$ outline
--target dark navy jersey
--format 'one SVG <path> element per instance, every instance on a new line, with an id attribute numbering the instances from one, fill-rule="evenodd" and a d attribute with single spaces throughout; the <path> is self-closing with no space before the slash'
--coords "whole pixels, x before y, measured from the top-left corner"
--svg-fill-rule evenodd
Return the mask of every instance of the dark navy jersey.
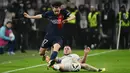
<path id="1" fill-rule="evenodd" d="M 62 21 L 68 17 L 69 17 L 70 14 L 71 13 L 65 10 L 61 10 L 60 13 L 61 14 L 55 15 L 53 11 L 49 11 L 41 15 L 43 16 L 41 17 L 48 18 L 49 22 L 50 21 L 47 28 L 47 34 L 45 35 L 56 36 L 60 36 L 61 35 L 63 30 L 61 29 L 63 29 L 63 25 Z"/>

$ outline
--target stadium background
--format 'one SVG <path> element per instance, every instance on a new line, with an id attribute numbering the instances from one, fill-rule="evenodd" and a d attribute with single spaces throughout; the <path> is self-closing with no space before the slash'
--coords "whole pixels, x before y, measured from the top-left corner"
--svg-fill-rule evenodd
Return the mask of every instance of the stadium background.
<path id="1" fill-rule="evenodd" d="M 16 41 L 15 48 L 17 50 L 22 47 L 25 49 L 35 49 L 39 48 L 40 44 L 42 41 L 46 31 L 46 27 L 48 23 L 48 20 L 43 18 L 43 19 L 38 20 L 30 19 L 24 19 L 22 15 L 22 14 L 24 11 L 29 13 L 31 15 L 40 14 L 38 13 L 43 13 L 51 9 L 50 7 L 50 3 L 56 0 L 31 0 L 33 1 L 27 0 L 0 0 L 1 13 L 0 26 L 4 25 L 8 20 L 14 21 L 13 22 L 13 26 L 14 33 L 16 37 Z M 80 5 L 84 5 L 87 7 L 88 5 L 88 9 L 89 11 L 92 5 L 96 10 L 100 12 L 100 11 L 104 9 L 104 7 L 105 3 L 109 3 L 111 8 L 115 11 L 116 17 L 119 11 L 119 9 L 123 4 L 126 8 L 126 11 L 129 11 L 130 5 L 129 6 L 130 1 L 128 0 L 69 0 L 61 0 L 63 3 L 63 8 L 66 7 L 70 7 L 68 6 L 73 5 L 77 7 L 77 11 Z M 74 29 L 74 30 L 76 34 L 71 35 L 71 38 L 66 38 L 72 40 L 72 42 L 70 41 L 73 46 L 73 47 L 80 48 L 84 48 L 82 47 L 86 45 L 88 46 L 87 44 L 83 45 L 80 43 L 82 43 L 81 38 L 82 34 L 80 34 L 80 30 L 81 31 L 77 25 L 79 25 L 77 22 L 76 29 Z M 113 32 L 115 32 L 114 34 L 116 35 L 112 35 L 114 38 L 114 44 L 116 47 L 117 43 L 118 27 L 118 23 L 113 24 L 115 25 L 109 25 L 112 26 L 117 25 L 116 28 L 113 29 L 117 30 Z M 98 46 L 99 48 L 102 47 L 99 45 L 105 42 L 101 41 L 101 38 L 100 37 L 98 41 L 100 41 L 102 42 L 99 42 L 100 44 L 95 44 L 100 46 Z M 21 4 L 23 4 L 23 9 L 18 7 Z M 90 35 L 88 33 L 86 37 Z M 66 29 L 69 31 L 70 31 L 70 29 Z M 103 47 L 105 48 L 110 48 L 108 47 Z M 99 33 L 99 37 L 101 36 Z M 67 32 L 64 33 L 67 34 Z M 85 32 L 84 34 L 86 34 Z M 86 41 L 88 41 L 87 39 Z M 110 41 L 109 43 L 111 43 Z M 88 45 L 90 46 L 92 45 Z M 116 48 L 115 46 L 114 48 Z M 116 21 L 116 18 L 115 19 Z"/>

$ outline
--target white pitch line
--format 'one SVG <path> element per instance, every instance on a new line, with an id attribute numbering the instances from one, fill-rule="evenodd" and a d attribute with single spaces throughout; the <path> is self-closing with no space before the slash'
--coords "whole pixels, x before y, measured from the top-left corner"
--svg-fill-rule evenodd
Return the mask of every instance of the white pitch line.
<path id="1" fill-rule="evenodd" d="M 16 69 L 3 72 L 1 73 L 10 73 L 23 70 L 34 68 L 46 65 L 48 64 L 39 64 L 41 65 L 36 65 L 23 68 Z M 104 54 L 115 51 L 116 50 L 109 50 L 111 51 L 107 51 L 98 53 L 87 55 L 90 56 L 94 56 Z"/>
<path id="2" fill-rule="evenodd" d="M 19 71 L 29 69 L 38 67 L 43 66 L 48 64 L 41 64 L 39 65 L 31 66 L 23 68 L 16 69 L 4 72 L 1 73 L 9 73 Z"/>
<path id="3" fill-rule="evenodd" d="M 99 55 L 111 52 L 115 51 L 117 50 L 109 50 L 111 51 L 107 51 L 98 53 L 88 55 L 88 56 L 92 56 Z"/>
<path id="4" fill-rule="evenodd" d="M 10 61 L 6 61 L 1 63 L 0 64 L 8 64 L 13 62 Z"/>

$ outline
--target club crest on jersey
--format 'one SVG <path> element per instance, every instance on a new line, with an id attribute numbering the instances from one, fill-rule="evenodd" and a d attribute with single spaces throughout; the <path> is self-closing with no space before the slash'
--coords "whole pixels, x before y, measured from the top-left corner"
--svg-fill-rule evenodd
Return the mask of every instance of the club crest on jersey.
<path id="1" fill-rule="evenodd" d="M 58 17 L 59 19 L 63 19 L 63 15 L 59 15 Z"/>

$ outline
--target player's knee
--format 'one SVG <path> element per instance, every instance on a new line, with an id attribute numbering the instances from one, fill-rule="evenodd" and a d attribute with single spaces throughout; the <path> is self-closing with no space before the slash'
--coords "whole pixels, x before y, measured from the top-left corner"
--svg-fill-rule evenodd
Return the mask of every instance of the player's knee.
<path id="1" fill-rule="evenodd" d="M 58 51 L 60 49 L 61 45 L 58 43 L 57 43 L 53 45 L 54 47 L 54 51 Z"/>
<path id="2" fill-rule="evenodd" d="M 40 48 L 39 53 L 40 56 L 43 56 L 45 53 L 46 49 Z"/>
<path id="3" fill-rule="evenodd" d="M 38 53 L 40 54 L 38 55 L 43 56 L 43 53 L 41 52 Z"/>
<path id="4" fill-rule="evenodd" d="M 56 43 L 53 45 L 55 49 L 56 46 L 56 48 L 60 48 L 61 47 L 59 43 Z"/>

